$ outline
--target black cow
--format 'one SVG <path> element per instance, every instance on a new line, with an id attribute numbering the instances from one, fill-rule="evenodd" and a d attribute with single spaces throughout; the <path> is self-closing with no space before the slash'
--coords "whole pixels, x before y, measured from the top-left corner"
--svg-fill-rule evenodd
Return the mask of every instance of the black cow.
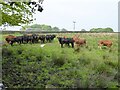
<path id="1" fill-rule="evenodd" d="M 39 39 L 39 35 L 35 34 L 32 34 L 32 43 L 38 43 Z"/>
<path id="2" fill-rule="evenodd" d="M 24 43 L 23 42 L 23 36 L 16 36 L 18 37 L 14 38 L 15 42 L 19 43 L 20 44 Z"/>
<path id="3" fill-rule="evenodd" d="M 16 36 L 16 37 L 10 40 L 9 45 L 10 43 L 12 47 L 13 43 L 15 43 L 22 44 L 23 42 L 23 36 Z"/>
<path id="4" fill-rule="evenodd" d="M 63 44 L 67 44 L 69 47 L 71 42 L 72 48 L 74 48 L 74 42 L 73 38 L 68 38 L 58 37 L 58 40 L 61 45 L 62 49 L 63 48 Z"/>
<path id="5" fill-rule="evenodd" d="M 55 35 L 51 35 L 51 40 L 55 40 L 53 39 L 57 36 Z"/>
<path id="6" fill-rule="evenodd" d="M 9 45 L 10 43 L 12 47 L 13 43 L 17 42 L 16 41 L 15 38 L 14 38 L 10 40 L 9 43 Z"/>
<path id="7" fill-rule="evenodd" d="M 23 38 L 23 42 L 26 43 L 34 43 L 34 38 L 32 34 L 24 34 Z"/>
<path id="8" fill-rule="evenodd" d="M 39 38 L 43 44 L 44 42 L 45 44 L 45 37 L 46 39 L 45 35 L 40 35 Z"/>
<path id="9" fill-rule="evenodd" d="M 23 43 L 28 43 L 29 41 L 28 36 L 29 35 L 25 34 L 23 36 Z"/>
<path id="10" fill-rule="evenodd" d="M 57 35 L 46 35 L 46 41 L 49 42 L 53 41 L 56 36 Z"/>

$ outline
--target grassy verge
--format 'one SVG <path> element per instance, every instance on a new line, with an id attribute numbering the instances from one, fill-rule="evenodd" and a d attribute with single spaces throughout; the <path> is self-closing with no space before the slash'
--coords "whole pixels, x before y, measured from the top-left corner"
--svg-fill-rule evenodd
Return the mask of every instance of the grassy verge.
<path id="1" fill-rule="evenodd" d="M 3 46 L 2 51 L 3 60 L 2 58 L 3 78 L 3 82 L 7 87 L 18 88 L 24 87 L 27 88 L 67 88 L 65 87 L 74 88 L 117 88 L 118 83 L 117 79 L 119 79 L 116 77 L 118 70 L 118 48 L 117 41 L 118 37 L 115 35 L 100 35 L 98 38 L 98 35 L 90 34 L 80 34 L 80 37 L 85 38 L 86 38 L 88 47 L 80 47 L 80 51 L 79 52 L 75 52 L 75 50 L 66 46 L 63 47 L 65 48 L 61 48 L 58 42 L 57 38 L 51 43 L 46 43 L 46 45 L 42 48 L 40 47 L 40 43 L 36 44 L 23 44 L 19 45 L 15 44 L 13 47 L 9 45 L 7 46 Z M 109 49 L 110 48 L 103 48 L 102 50 L 98 49 L 97 45 L 97 41 L 101 39 L 110 39 L 114 42 L 113 46 Z M 73 34 L 65 34 L 69 37 L 75 35 Z M 58 34 L 58 36 L 61 36 L 61 34 Z M 62 36 L 66 35 L 62 34 Z"/>

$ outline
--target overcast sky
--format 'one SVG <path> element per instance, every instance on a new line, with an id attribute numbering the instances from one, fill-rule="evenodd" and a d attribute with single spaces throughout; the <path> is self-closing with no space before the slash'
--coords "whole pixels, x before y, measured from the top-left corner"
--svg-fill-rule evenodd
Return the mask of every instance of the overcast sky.
<path id="1" fill-rule="evenodd" d="M 43 4 L 42 5 L 44 9 L 42 13 L 38 12 L 33 16 L 36 18 L 36 21 L 34 21 L 34 24 L 44 24 L 51 25 L 52 27 L 56 26 L 60 28 L 60 29 L 65 28 L 68 30 L 73 30 L 73 21 L 76 21 L 76 30 L 86 29 L 87 31 L 91 29 L 92 28 L 105 28 L 109 27 L 113 28 L 114 31 L 118 31 L 118 1 L 120 0 L 44 0 Z"/>

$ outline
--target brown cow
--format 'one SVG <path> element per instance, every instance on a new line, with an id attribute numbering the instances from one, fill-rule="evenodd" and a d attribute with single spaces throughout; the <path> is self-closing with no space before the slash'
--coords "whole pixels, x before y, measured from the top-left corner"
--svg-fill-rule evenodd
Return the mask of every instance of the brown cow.
<path id="1" fill-rule="evenodd" d="M 73 37 L 73 39 L 75 43 L 76 44 L 78 45 L 76 46 L 81 46 L 85 44 L 86 46 L 86 39 L 83 38 Z"/>
<path id="2" fill-rule="evenodd" d="M 112 41 L 110 40 L 100 40 L 98 43 L 98 47 L 101 48 L 101 46 L 106 46 L 110 48 L 112 45 Z"/>
<path id="3" fill-rule="evenodd" d="M 13 39 L 17 37 L 12 35 L 11 35 L 7 35 L 9 36 L 6 36 L 5 41 L 6 39 L 7 43 L 10 43 L 12 39 L 13 41 Z"/>

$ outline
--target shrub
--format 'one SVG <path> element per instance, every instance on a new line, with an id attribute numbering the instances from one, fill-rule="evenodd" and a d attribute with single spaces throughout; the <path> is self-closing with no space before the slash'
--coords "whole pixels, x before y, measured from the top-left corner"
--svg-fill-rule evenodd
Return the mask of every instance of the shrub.
<path id="1" fill-rule="evenodd" d="M 65 56 L 61 54 L 59 55 L 58 55 L 54 53 L 53 55 L 52 53 L 52 60 L 54 64 L 55 65 L 60 66 L 64 65 L 66 60 Z"/>
<path id="2" fill-rule="evenodd" d="M 22 54 L 23 50 L 21 49 L 19 49 L 17 50 L 18 54 Z"/>
<path id="3" fill-rule="evenodd" d="M 78 58 L 80 64 L 85 65 L 91 64 L 89 63 L 91 62 L 89 58 L 82 56 Z"/>
<path id="4" fill-rule="evenodd" d="M 2 56 L 4 57 L 8 57 L 12 56 L 13 51 L 7 48 L 2 48 Z"/>
<path id="5" fill-rule="evenodd" d="M 104 59 L 108 60 L 109 56 L 110 55 L 103 55 L 103 59 Z"/>
<path id="6" fill-rule="evenodd" d="M 113 72 L 112 68 L 111 68 L 104 64 L 99 64 L 96 68 L 96 73 L 102 74 L 103 72 L 106 76 L 110 76 L 114 73 Z"/>
<path id="7" fill-rule="evenodd" d="M 110 67 L 114 68 L 118 69 L 118 62 L 107 60 L 106 60 L 103 62 L 107 65 L 112 66 Z"/>

